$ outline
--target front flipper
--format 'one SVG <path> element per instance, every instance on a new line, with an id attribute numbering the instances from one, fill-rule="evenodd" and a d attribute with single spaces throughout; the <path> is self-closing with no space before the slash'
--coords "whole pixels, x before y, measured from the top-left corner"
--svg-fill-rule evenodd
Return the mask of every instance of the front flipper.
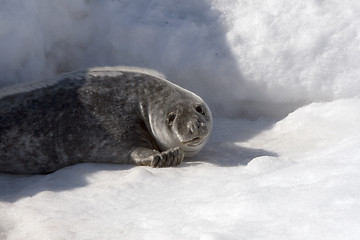
<path id="1" fill-rule="evenodd" d="M 155 150 L 149 149 L 150 148 L 139 147 L 134 150 L 130 155 L 131 163 L 144 166 L 149 166 L 158 168 L 163 167 L 167 167 L 176 166 L 180 164 L 184 157 L 184 152 L 178 147 L 170 149 L 161 153 Z"/>

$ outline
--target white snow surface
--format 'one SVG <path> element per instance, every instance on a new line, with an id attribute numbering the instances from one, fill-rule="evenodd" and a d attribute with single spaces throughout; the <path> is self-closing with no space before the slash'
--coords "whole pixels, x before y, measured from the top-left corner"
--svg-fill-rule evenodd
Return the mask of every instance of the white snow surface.
<path id="1" fill-rule="evenodd" d="M 360 43 L 360 1 L 312 0 L 299 1 L 277 0 L 184 0 L 180 1 L 158 0 L 53 0 L 0 0 L 0 86 L 54 77 L 58 73 L 96 66 L 115 65 L 132 65 L 157 69 L 167 75 L 168 79 L 197 93 L 207 101 L 215 116 L 213 133 L 207 145 L 198 155 L 183 162 L 179 167 L 159 169 L 126 165 L 84 163 L 68 167 L 47 175 L 20 175 L 0 174 L 0 240 L 97 239 L 192 239 L 206 240 L 239 239 L 359 239 L 360 235 Z"/>

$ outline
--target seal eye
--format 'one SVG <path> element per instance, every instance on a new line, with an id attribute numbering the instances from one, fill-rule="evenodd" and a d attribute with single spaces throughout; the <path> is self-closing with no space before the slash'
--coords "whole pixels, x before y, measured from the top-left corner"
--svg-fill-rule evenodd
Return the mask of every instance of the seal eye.
<path id="1" fill-rule="evenodd" d="M 199 113 L 203 115 L 205 115 L 205 112 L 203 108 L 199 105 L 195 107 L 195 110 Z"/>
<path id="2" fill-rule="evenodd" d="M 168 119 L 169 125 L 172 125 L 176 117 L 176 114 L 172 112 L 172 113 L 169 114 Z"/>

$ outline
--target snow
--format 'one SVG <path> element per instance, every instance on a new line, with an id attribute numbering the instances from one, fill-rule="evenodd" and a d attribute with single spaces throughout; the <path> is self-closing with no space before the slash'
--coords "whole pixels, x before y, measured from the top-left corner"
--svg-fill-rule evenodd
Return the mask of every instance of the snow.
<path id="1" fill-rule="evenodd" d="M 12 240 L 23 239 L 193 239 L 208 240 L 231 239 L 358 239 L 360 235 L 360 134 L 360 81 L 360 15 L 360 2 L 353 0 L 340 1 L 232 0 L 135 1 L 127 0 L 81 0 L 45 1 L 3 0 L 0 9 L 0 86 L 52 77 L 59 73 L 76 69 L 105 65 L 131 65 L 153 68 L 162 72 L 171 80 L 199 94 L 208 102 L 215 116 L 213 133 L 206 147 L 195 157 L 188 159 L 176 168 L 157 169 L 124 165 L 86 163 L 65 168 L 48 175 L 18 175 L 0 174 L 0 239 Z"/>

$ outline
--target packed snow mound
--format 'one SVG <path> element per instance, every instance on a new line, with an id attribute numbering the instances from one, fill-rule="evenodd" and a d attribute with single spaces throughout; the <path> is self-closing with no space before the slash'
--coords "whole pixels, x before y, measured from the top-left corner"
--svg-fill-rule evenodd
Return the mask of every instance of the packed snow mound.
<path id="1" fill-rule="evenodd" d="M 43 0 L 29 1 L 1 1 L 0 13 L 0 85 L 8 85 L 18 82 L 38 80 L 52 77 L 58 73 L 96 66 L 111 65 L 131 65 L 153 68 L 162 72 L 171 80 L 201 95 L 210 105 L 216 115 L 255 117 L 263 116 L 282 117 L 301 105 L 316 101 L 324 100 L 328 101 L 341 98 L 359 96 L 360 88 L 358 63 L 360 62 L 360 14 L 360 3 L 356 1 L 295 1 L 274 0 L 270 1 L 234 0 L 187 0 L 176 2 L 165 0 L 156 1 L 82 0 L 47 1 Z"/>
<path id="2" fill-rule="evenodd" d="M 313 103 L 307 106 L 303 107 L 292 113 L 284 119 L 276 123 L 270 130 L 266 130 L 254 138 L 248 139 L 243 146 L 248 145 L 253 146 L 257 141 L 261 141 L 261 146 L 268 150 L 283 154 L 290 155 L 293 157 L 297 156 L 303 158 L 306 153 L 313 155 L 321 149 L 327 149 L 336 151 L 337 147 L 346 142 L 360 137 L 360 125 L 358 124 L 360 120 L 360 99 L 343 99 L 328 103 Z M 303 152 L 298 150 L 301 149 L 306 149 L 310 152 Z M 281 146 L 281 149 L 276 147 L 273 146 Z M 318 159 L 320 156 L 316 156 Z"/>

